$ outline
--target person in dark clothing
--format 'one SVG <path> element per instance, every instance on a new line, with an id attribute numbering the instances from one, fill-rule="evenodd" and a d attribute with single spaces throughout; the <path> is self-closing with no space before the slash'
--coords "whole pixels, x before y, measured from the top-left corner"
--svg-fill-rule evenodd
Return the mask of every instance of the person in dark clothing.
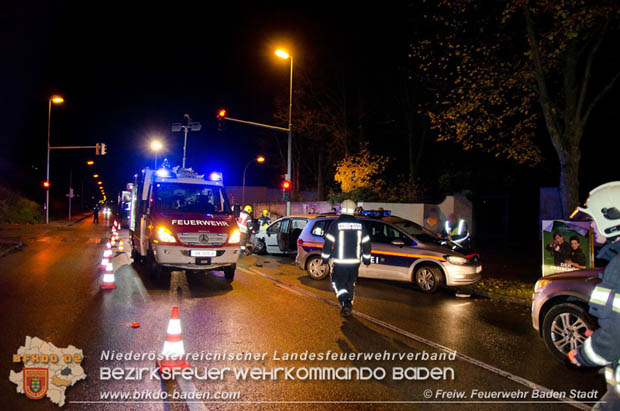
<path id="1" fill-rule="evenodd" d="M 600 276 L 601 282 L 594 287 L 589 302 L 589 314 L 598 318 L 599 329 L 586 333 L 586 338 L 582 345 L 568 352 L 568 359 L 576 366 L 597 367 L 604 367 L 603 373 L 607 384 L 607 391 L 592 410 L 620 410 L 620 256 L 615 254 Z M 585 207 L 578 207 L 578 210 L 587 214 L 592 218 L 596 241 L 600 243 L 606 239 L 615 238 L 620 230 L 620 181 L 604 184 L 591 191 Z"/>
<path id="2" fill-rule="evenodd" d="M 564 264 L 579 269 L 586 269 L 586 257 L 580 247 L 580 239 L 576 236 L 572 236 L 570 239 L 570 244 L 571 250 L 569 254 L 568 259 L 564 261 Z"/>
<path id="3" fill-rule="evenodd" d="M 571 251 L 571 248 L 569 244 L 565 242 L 563 236 L 558 231 L 553 234 L 553 241 L 546 246 L 547 250 L 550 251 L 554 258 L 554 266 L 561 266 L 564 261 L 568 259 Z"/>
<path id="4" fill-rule="evenodd" d="M 341 306 L 340 316 L 347 317 L 351 316 L 355 285 L 358 275 L 361 261 L 366 265 L 370 265 L 371 257 L 371 244 L 370 237 L 364 225 L 354 217 L 356 205 L 352 200 L 345 200 L 342 204 L 340 217 L 331 224 L 326 234 L 321 256 L 324 264 L 328 263 L 329 259 L 333 259 L 333 269 L 331 274 L 332 286 Z"/>
<path id="5" fill-rule="evenodd" d="M 96 203 L 93 209 L 93 222 L 94 224 L 98 224 L 99 223 L 99 219 L 100 207 L 99 203 Z"/>

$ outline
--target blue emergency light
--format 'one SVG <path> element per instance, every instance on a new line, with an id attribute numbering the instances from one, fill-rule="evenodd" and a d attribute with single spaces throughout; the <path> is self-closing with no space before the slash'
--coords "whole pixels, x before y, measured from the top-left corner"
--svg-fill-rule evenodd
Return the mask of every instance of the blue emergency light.
<path id="1" fill-rule="evenodd" d="M 214 171 L 209 174 L 209 180 L 213 181 L 217 181 L 222 182 L 223 180 L 223 176 L 222 172 L 218 172 Z"/>
<path id="2" fill-rule="evenodd" d="M 159 177 L 170 177 L 170 173 L 167 169 L 163 168 L 161 168 L 156 171 L 156 175 Z"/>

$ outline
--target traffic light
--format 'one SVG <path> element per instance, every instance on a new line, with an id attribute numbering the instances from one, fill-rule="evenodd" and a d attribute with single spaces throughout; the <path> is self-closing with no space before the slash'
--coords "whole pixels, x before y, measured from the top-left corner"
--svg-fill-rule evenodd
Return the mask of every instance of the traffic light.
<path id="1" fill-rule="evenodd" d="M 50 187 L 50 182 L 48 181 L 43 181 L 42 183 L 42 187 L 45 189 L 49 189 Z"/>
<path id="2" fill-rule="evenodd" d="M 97 155 L 106 155 L 107 153 L 107 145 L 104 143 L 97 143 L 97 145 L 99 148 Z"/>
<path id="3" fill-rule="evenodd" d="M 283 180 L 281 184 L 283 195 L 283 199 L 287 201 L 290 200 L 290 190 L 292 185 L 290 181 L 288 180 Z"/>
<path id="4" fill-rule="evenodd" d="M 217 114 L 217 118 L 218 124 L 217 129 L 219 132 L 223 131 L 223 124 L 227 113 L 225 109 L 220 109 Z"/>

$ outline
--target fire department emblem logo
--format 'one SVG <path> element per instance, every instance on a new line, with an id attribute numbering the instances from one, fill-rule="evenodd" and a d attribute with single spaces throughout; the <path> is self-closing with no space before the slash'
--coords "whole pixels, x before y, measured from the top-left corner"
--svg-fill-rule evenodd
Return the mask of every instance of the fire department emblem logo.
<path id="1" fill-rule="evenodd" d="M 25 395 L 31 399 L 40 399 L 44 397 L 48 390 L 48 368 L 23 368 L 23 386 Z"/>
<path id="2" fill-rule="evenodd" d="M 208 243 L 209 239 L 207 235 L 205 234 L 201 234 L 199 237 L 199 241 L 202 243 Z"/>

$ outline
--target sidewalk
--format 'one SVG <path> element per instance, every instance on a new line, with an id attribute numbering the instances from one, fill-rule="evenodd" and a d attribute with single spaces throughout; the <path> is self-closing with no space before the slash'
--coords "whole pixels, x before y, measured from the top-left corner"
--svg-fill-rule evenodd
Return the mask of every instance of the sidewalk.
<path id="1" fill-rule="evenodd" d="M 483 265 L 482 280 L 473 286 L 463 288 L 469 293 L 513 303 L 531 305 L 531 298 L 536 281 L 541 277 L 541 253 L 537 246 L 519 249 L 480 249 L 481 261 Z"/>
<path id="2" fill-rule="evenodd" d="M 0 224 L 0 257 L 8 254 L 17 251 L 27 245 L 29 241 L 42 236 L 54 230 L 69 227 L 92 216 L 92 213 L 82 213 L 73 216 L 71 220 L 54 220 L 47 224 Z"/>

